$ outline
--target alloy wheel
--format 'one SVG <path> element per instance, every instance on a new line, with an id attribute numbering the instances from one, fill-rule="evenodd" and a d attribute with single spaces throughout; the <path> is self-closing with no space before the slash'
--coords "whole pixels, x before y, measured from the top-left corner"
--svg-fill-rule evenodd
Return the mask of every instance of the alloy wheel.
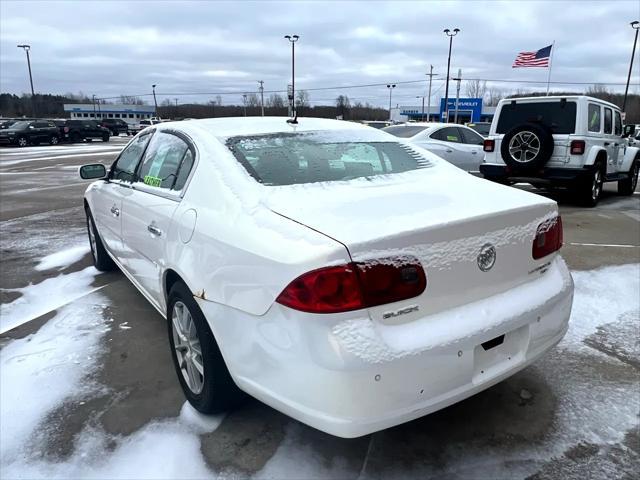
<path id="1" fill-rule="evenodd" d="M 532 161 L 537 156 L 540 151 L 541 145 L 540 140 L 536 134 L 530 131 L 521 131 L 512 138 L 509 143 L 509 153 L 512 159 L 520 163 L 526 163 Z"/>
<path id="2" fill-rule="evenodd" d="M 173 305 L 172 318 L 172 330 L 176 359 L 186 384 L 191 391 L 197 395 L 202 391 L 204 384 L 204 368 L 201 345 L 195 323 L 187 306 L 182 301 L 178 301 Z"/>
<path id="3" fill-rule="evenodd" d="M 91 253 L 94 260 L 94 263 L 97 256 L 96 241 L 93 222 L 90 216 L 87 216 L 87 226 L 90 245 Z"/>
<path id="4" fill-rule="evenodd" d="M 18 146 L 21 147 L 26 147 L 28 142 L 27 142 L 26 138 L 22 138 L 24 137 L 18 139 Z"/>
<path id="5" fill-rule="evenodd" d="M 600 171 L 599 169 L 594 172 L 591 193 L 592 191 L 592 198 L 594 201 L 598 199 L 600 195 L 602 187 L 602 176 Z"/>

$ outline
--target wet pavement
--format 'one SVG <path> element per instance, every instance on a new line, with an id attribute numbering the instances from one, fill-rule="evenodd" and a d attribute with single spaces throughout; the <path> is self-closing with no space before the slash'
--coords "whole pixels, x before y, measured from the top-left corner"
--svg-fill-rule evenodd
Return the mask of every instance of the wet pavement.
<path id="1" fill-rule="evenodd" d="M 341 439 L 316 431 L 254 400 L 225 416 L 217 430 L 197 434 L 201 459 L 211 473 L 230 477 L 289 478 L 465 478 L 549 478 L 584 479 L 635 478 L 640 468 L 639 408 L 640 404 L 640 299 L 630 298 L 621 306 L 616 297 L 624 290 L 626 277 L 640 271 L 623 267 L 592 280 L 587 270 L 640 262 L 640 192 L 630 197 L 617 197 L 614 184 L 606 186 L 602 203 L 595 209 L 581 208 L 558 196 L 564 227 L 564 257 L 584 291 L 575 301 L 585 302 L 584 318 L 600 306 L 587 302 L 603 300 L 602 319 L 592 331 L 576 331 L 538 362 L 496 386 L 448 408 L 406 424 L 357 439 Z M 101 432 L 104 452 L 118 452 L 118 446 L 152 425 L 180 416 L 184 401 L 171 361 L 165 322 L 121 273 L 96 274 L 86 294 L 55 307 L 50 312 L 0 336 L 2 349 L 46 327 L 67 309 L 99 311 L 96 328 L 104 328 L 82 391 L 48 411 L 39 431 L 23 448 L 30 462 L 63 463 L 76 456 L 82 436 L 88 431 Z M 127 139 L 121 136 L 107 143 L 0 149 L 0 252 L 1 256 L 0 299 L 4 305 L 21 298 L 26 287 L 54 278 L 77 275 L 92 264 L 88 254 L 68 265 L 38 272 L 35 268 L 43 257 L 86 242 L 82 194 L 88 184 L 77 176 L 77 167 L 86 163 L 110 163 Z M 603 282 L 595 297 L 588 292 L 592 282 Z"/>

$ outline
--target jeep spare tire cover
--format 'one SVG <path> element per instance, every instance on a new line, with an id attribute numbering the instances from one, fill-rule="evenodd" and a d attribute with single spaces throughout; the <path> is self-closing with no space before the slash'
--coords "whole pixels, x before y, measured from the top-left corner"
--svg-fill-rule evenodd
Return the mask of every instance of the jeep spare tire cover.
<path id="1" fill-rule="evenodd" d="M 543 167 L 550 158 L 553 152 L 554 144 L 553 136 L 549 130 L 541 125 L 530 123 L 516 126 L 505 134 L 501 143 L 501 155 L 506 165 L 516 170 L 521 169 L 535 169 Z"/>

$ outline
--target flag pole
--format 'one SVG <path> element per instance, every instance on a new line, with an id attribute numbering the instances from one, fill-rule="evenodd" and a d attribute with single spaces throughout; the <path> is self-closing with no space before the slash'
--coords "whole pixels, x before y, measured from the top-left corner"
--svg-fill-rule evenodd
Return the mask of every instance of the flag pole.
<path id="1" fill-rule="evenodd" d="M 547 85 L 546 96 L 549 96 L 550 83 L 551 73 L 553 62 L 553 58 L 555 47 L 555 39 L 552 44 L 551 52 L 549 62 L 549 69 L 548 74 Z"/>

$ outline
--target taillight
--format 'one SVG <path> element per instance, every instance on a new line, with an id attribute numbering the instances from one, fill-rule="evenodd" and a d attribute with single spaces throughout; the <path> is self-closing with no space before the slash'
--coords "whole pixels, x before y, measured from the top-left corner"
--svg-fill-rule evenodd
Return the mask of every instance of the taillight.
<path id="1" fill-rule="evenodd" d="M 321 268 L 304 274 L 292 281 L 275 300 L 279 303 L 297 310 L 313 313 L 335 313 L 361 309 L 383 304 L 399 301 L 418 296 L 425 290 L 427 282 L 425 273 L 418 260 L 383 259 L 367 263 L 351 263 L 344 265 Z"/>
<path id="2" fill-rule="evenodd" d="M 493 152 L 495 148 L 495 140 L 491 139 L 485 139 L 483 143 L 483 150 L 486 152 Z"/>
<path id="3" fill-rule="evenodd" d="M 584 154 L 585 150 L 585 141 L 581 140 L 573 140 L 570 145 L 570 153 L 573 155 L 580 155 Z"/>
<path id="4" fill-rule="evenodd" d="M 64 129 L 64 133 L 68 133 L 69 131 L 69 127 L 65 126 Z"/>
<path id="5" fill-rule="evenodd" d="M 538 226 L 532 249 L 532 255 L 534 259 L 539 259 L 548 255 L 560 249 L 563 244 L 563 234 L 562 221 L 560 216 L 557 216 L 542 223 Z"/>

